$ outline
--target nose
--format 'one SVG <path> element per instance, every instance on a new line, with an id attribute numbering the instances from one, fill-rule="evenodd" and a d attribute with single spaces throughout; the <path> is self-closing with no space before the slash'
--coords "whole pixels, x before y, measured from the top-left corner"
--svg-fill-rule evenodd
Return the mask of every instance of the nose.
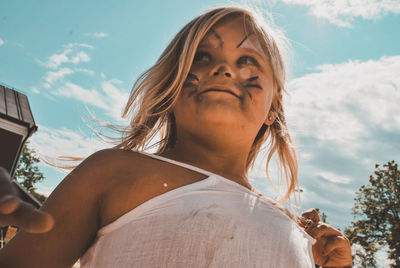
<path id="1" fill-rule="evenodd" d="M 220 63 L 213 67 L 210 72 L 210 76 L 223 76 L 229 78 L 235 78 L 236 75 L 235 74 L 231 67 L 226 63 Z"/>

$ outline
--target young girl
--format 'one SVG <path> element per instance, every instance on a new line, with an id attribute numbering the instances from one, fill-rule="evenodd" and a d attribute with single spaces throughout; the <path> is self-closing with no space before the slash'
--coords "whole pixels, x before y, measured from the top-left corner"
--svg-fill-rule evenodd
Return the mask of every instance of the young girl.
<path id="1" fill-rule="evenodd" d="M 281 53 L 281 38 L 267 25 L 249 10 L 235 7 L 225 7 L 214 9 L 194 19 L 180 31 L 161 56 L 155 65 L 143 74 L 134 85 L 124 115 L 134 113 L 130 126 L 118 148 L 99 151 L 88 158 L 72 171 L 54 191 L 38 213 L 11 196 L 6 196 L 0 209 L 4 214 L 2 223 L 21 225 L 26 232 L 20 232 L 0 253 L 0 264 L 6 267 L 69 267 L 79 258 L 83 267 L 314 267 L 314 263 L 329 266 L 352 266 L 349 242 L 340 232 L 328 225 L 321 223 L 315 211 L 307 212 L 300 223 L 279 205 L 260 194 L 250 185 L 247 174 L 262 144 L 269 139 L 269 152 L 267 165 L 273 154 L 277 153 L 288 181 L 288 189 L 283 201 L 292 195 L 297 185 L 297 160 L 286 125 L 282 103 L 285 80 L 285 68 Z M 160 137 L 157 153 L 153 155 L 143 152 L 155 136 Z M 2 174 L 3 185 L 6 175 Z M 4 190 L 3 195 L 12 192 Z M 34 232 L 46 232 L 39 235 Z"/>

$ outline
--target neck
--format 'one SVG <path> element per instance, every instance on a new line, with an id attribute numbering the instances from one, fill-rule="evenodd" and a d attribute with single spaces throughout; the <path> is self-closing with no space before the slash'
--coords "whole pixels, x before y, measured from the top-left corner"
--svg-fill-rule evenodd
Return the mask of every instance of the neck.
<path id="1" fill-rule="evenodd" d="M 209 134 L 203 139 L 197 135 L 193 135 L 188 133 L 179 133 L 177 142 L 174 148 L 164 152 L 160 155 L 182 162 L 187 163 L 217 174 L 243 185 L 248 188 L 252 188 L 247 178 L 247 166 L 246 168 L 247 159 L 251 146 L 250 142 L 245 142 L 237 138 L 233 141 L 226 137 L 216 137 Z"/>

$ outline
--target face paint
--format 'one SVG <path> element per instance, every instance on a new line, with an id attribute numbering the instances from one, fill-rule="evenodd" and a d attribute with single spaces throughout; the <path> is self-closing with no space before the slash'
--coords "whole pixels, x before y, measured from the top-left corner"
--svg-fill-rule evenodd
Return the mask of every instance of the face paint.
<path id="1" fill-rule="evenodd" d="M 237 47 L 247 48 L 253 50 L 262 56 L 265 55 L 265 54 L 255 34 L 250 34 L 243 39 L 241 43 L 239 43 Z"/>
<path id="2" fill-rule="evenodd" d="M 198 76 L 192 73 L 188 73 L 188 75 L 183 86 L 183 88 L 187 88 L 189 89 L 189 93 L 188 95 L 190 96 L 198 92 L 198 86 L 199 80 Z"/>

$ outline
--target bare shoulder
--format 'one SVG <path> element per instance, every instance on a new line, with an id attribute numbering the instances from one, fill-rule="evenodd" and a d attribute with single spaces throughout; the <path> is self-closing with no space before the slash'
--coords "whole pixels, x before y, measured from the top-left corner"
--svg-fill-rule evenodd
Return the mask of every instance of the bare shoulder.
<path id="1" fill-rule="evenodd" d="M 125 167 L 126 163 L 130 164 L 130 167 L 140 170 L 142 166 L 141 165 L 145 163 L 150 163 L 151 159 L 145 155 L 141 153 L 129 150 L 117 149 L 111 148 L 109 149 L 105 149 L 98 151 L 87 158 L 76 168 L 81 168 L 83 167 L 88 168 L 92 168 L 98 170 L 102 172 L 108 172 L 106 171 L 115 172 L 118 168 Z"/>
<path id="2" fill-rule="evenodd" d="M 166 164 L 155 159 L 145 154 L 129 150 L 113 149 L 107 149 L 97 152 L 88 158 L 82 163 L 82 167 L 76 169 L 76 173 L 90 173 L 88 180 L 87 187 L 92 188 L 98 202 L 99 220 L 99 228 L 103 227 L 139 205 L 149 199 L 161 193 L 157 188 L 158 182 L 165 172 L 165 168 Z M 70 176 L 74 177 L 73 171 Z"/>
<path id="3" fill-rule="evenodd" d="M 112 171 L 112 176 L 108 174 L 106 181 L 102 181 L 103 187 L 105 187 L 104 193 L 101 197 L 100 222 L 101 227 L 108 225 L 126 213 L 147 201 L 157 196 L 176 188 L 204 179 L 205 175 L 196 172 L 149 156 L 145 154 L 136 152 L 119 150 L 120 151 L 107 151 L 98 153 L 103 154 L 104 160 L 98 161 L 107 163 L 107 159 L 113 162 L 108 165 L 111 171 L 103 171 L 106 173 Z"/>
<path id="4" fill-rule="evenodd" d="M 105 149 L 97 152 L 87 158 L 69 174 L 62 181 L 51 194 L 43 205 L 41 209 L 54 217 L 55 224 L 52 230 L 45 234 L 37 235 L 20 232 L 0 251 L 0 265 L 11 263 L 17 267 L 70 267 L 87 249 L 95 238 L 98 230 L 101 226 L 102 208 L 102 198 L 119 185 L 121 181 L 129 179 L 135 181 L 135 174 L 144 168 L 149 159 L 138 153 L 113 149 Z"/>
<path id="5" fill-rule="evenodd" d="M 104 188 L 98 190 L 106 190 L 111 184 L 120 182 L 122 178 L 127 177 L 134 178 L 140 176 L 141 174 L 151 172 L 154 165 L 154 160 L 141 153 L 136 152 L 134 151 L 118 149 L 103 149 L 91 155 L 69 174 L 68 176 L 72 181 L 75 176 L 83 177 L 82 176 L 91 183 L 93 187 L 100 188 Z"/>

